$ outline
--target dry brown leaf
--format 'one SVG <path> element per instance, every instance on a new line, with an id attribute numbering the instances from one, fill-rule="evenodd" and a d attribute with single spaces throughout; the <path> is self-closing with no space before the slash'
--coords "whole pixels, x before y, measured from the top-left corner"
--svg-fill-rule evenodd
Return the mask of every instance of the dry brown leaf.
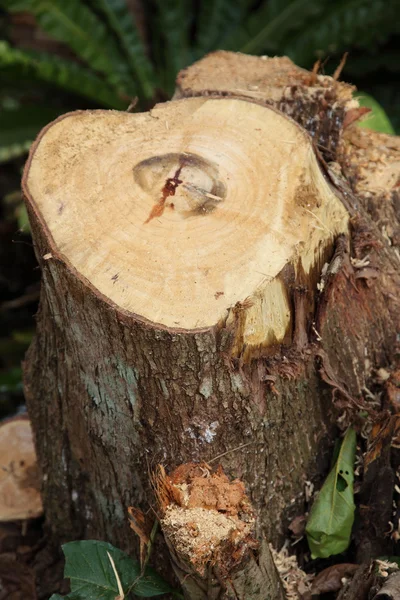
<path id="1" fill-rule="evenodd" d="M 369 465 L 381 455 L 383 450 L 388 448 L 392 443 L 393 439 L 397 436 L 400 430 L 400 415 L 391 415 L 387 413 L 374 423 L 370 435 L 368 443 L 368 450 L 364 458 L 364 468 L 366 472 L 369 466 Z"/>
<path id="2" fill-rule="evenodd" d="M 147 548 L 150 541 L 150 537 L 154 524 L 154 519 L 149 514 L 145 515 L 140 509 L 133 507 L 129 507 L 128 511 L 130 526 L 138 536 L 140 541 L 140 563 L 143 567 L 146 558 Z"/>
<path id="3" fill-rule="evenodd" d="M 311 591 L 312 595 L 323 594 L 323 593 L 332 592 L 340 590 L 343 584 L 342 583 L 343 578 L 349 578 L 354 574 L 359 567 L 359 565 L 350 563 L 342 563 L 327 568 L 320 572 L 313 581 Z"/>
<path id="4" fill-rule="evenodd" d="M 299 515 L 293 519 L 288 528 L 293 534 L 294 536 L 299 537 L 304 535 L 306 522 L 306 516 L 304 515 Z"/>

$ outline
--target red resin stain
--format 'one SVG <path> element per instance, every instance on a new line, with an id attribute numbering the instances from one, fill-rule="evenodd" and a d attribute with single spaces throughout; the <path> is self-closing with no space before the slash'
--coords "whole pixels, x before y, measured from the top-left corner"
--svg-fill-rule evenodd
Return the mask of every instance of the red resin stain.
<path id="1" fill-rule="evenodd" d="M 176 171 L 173 177 L 167 179 L 165 184 L 162 190 L 162 195 L 158 203 L 154 205 L 147 219 L 144 224 L 148 223 L 153 219 L 162 215 L 164 211 L 166 205 L 166 201 L 168 197 L 174 196 L 177 188 L 182 182 L 183 180 L 179 179 L 184 163 L 182 163 Z M 175 206 L 171 202 L 170 207 L 172 208 Z"/>

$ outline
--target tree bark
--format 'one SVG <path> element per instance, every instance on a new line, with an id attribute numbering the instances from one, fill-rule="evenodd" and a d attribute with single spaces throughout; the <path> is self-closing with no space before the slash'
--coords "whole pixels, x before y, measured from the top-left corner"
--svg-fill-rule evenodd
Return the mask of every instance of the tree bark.
<path id="1" fill-rule="evenodd" d="M 354 415 L 375 368 L 389 367 L 396 351 L 398 257 L 346 179 L 346 168 L 338 164 L 327 166 L 303 128 L 266 105 L 277 107 L 307 128 L 326 155 L 340 161 L 343 131 L 357 109 L 345 85 L 324 77 L 318 92 L 309 89 L 322 78 L 282 63 L 219 52 L 229 59 L 232 80 L 240 72 L 251 74 L 254 81 L 266 80 L 265 65 L 273 65 L 275 77 L 285 81 L 277 100 L 277 85 L 262 87 L 256 99 L 234 84 L 225 97 L 239 91 L 242 98 L 189 98 L 159 106 L 145 116 L 99 111 L 69 114 L 47 127 L 34 144 L 25 171 L 23 184 L 37 256 L 43 276 L 37 334 L 25 362 L 25 387 L 43 478 L 43 493 L 47 522 L 57 539 L 102 538 L 130 552 L 136 546 L 125 517 L 130 504 L 147 510 L 153 498 L 150 475 L 159 463 L 169 471 L 182 463 L 219 461 L 230 478 L 244 482 L 256 516 L 256 537 L 279 544 L 290 519 L 304 510 L 304 483 L 327 468 L 332 427 L 331 387 L 340 409 Z M 197 73 L 202 61 L 178 78 L 180 97 L 215 92 Z M 184 91 L 182 81 L 201 79 L 195 94 Z M 274 568 L 266 567 L 269 579 L 274 580 Z"/>

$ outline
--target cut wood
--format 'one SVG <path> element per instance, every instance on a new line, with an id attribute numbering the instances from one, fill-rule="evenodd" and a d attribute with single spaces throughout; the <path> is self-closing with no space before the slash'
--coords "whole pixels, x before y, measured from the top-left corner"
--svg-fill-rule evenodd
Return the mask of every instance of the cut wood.
<path id="1" fill-rule="evenodd" d="M 32 430 L 30 422 L 26 416 L 21 415 L 3 422 L 0 426 L 0 521 L 26 520 L 39 517 L 44 512 L 40 492 L 40 477 L 33 440 Z"/>
<path id="2" fill-rule="evenodd" d="M 25 388 L 44 479 L 43 495 L 48 523 L 55 539 L 101 538 L 129 551 L 136 545 L 126 517 L 129 505 L 147 511 L 152 500 L 151 474 L 159 463 L 170 473 L 180 463 L 222 464 L 229 479 L 239 478 L 244 483 L 256 517 L 256 536 L 280 545 L 286 527 L 297 514 L 304 514 L 306 481 L 328 469 L 333 389 L 338 408 L 349 414 L 364 406 L 361 396 L 374 368 L 390 368 L 396 341 L 396 256 L 350 188 L 338 165 L 328 171 L 307 131 L 273 107 L 285 110 L 286 99 L 277 102 L 273 86 L 266 87 L 261 97 L 190 97 L 163 104 L 144 114 L 92 111 L 69 113 L 46 127 L 33 146 L 24 174 L 23 187 L 43 281 L 37 333 L 25 365 Z M 306 105 L 314 116 L 304 124 L 328 157 L 336 155 L 346 119 L 356 108 L 346 85 L 329 82 L 321 93 L 309 93 L 319 76 L 301 71 L 291 115 L 301 124 Z M 248 553 L 248 564 L 265 574 L 264 583 L 277 576 L 270 559 Z M 373 286 L 360 271 L 366 260 L 371 260 L 376 274 Z M 273 63 L 279 76 L 289 84 L 287 61 Z M 248 598 L 252 578 L 243 570 L 241 596 Z M 264 60 L 252 58 L 253 78 Z M 213 597 L 206 585 L 203 598 Z"/>
<path id="3" fill-rule="evenodd" d="M 289 338 L 293 326 L 288 291 L 282 270 L 314 292 L 322 265 L 332 249 L 335 236 L 347 230 L 347 213 L 324 179 L 308 138 L 302 130 L 278 113 L 255 104 L 235 99 L 219 100 L 198 98 L 160 105 L 147 114 L 135 115 L 104 111 L 75 113 L 62 118 L 50 127 L 37 143 L 26 180 L 26 190 L 46 223 L 58 253 L 109 302 L 127 312 L 164 328 L 191 331 L 231 324 L 237 327 L 231 355 L 253 355 L 265 346 L 270 346 Z"/>
<path id="4" fill-rule="evenodd" d="M 259 57 L 224 51 L 218 51 L 210 54 L 178 74 L 175 98 L 213 95 L 243 97 L 254 99 L 278 109 L 295 120 L 310 133 L 322 152 L 330 160 L 335 158 L 338 145 L 344 128 L 361 114 L 357 100 L 353 99 L 352 94 L 354 87 L 331 77 L 318 74 L 318 64 L 315 72 L 310 72 L 297 66 L 287 57 Z"/>
<path id="5" fill-rule="evenodd" d="M 220 465 L 215 471 L 206 463 L 190 463 L 178 466 L 169 476 L 161 466 L 154 478 L 157 500 L 157 507 L 164 536 L 170 550 L 173 567 L 187 597 L 193 600 L 216 600 L 222 596 L 228 598 L 250 598 L 257 600 L 272 598 L 284 600 L 283 587 L 267 544 L 258 542 L 255 537 L 255 515 L 243 484 L 240 480 L 229 481 Z"/>
<path id="6" fill-rule="evenodd" d="M 366 210 L 370 214 L 388 243 L 395 247 L 400 248 L 400 138 L 395 136 L 372 131 L 352 125 L 345 132 L 339 146 L 337 159 L 342 168 L 343 173 L 356 195 L 362 202 Z"/>

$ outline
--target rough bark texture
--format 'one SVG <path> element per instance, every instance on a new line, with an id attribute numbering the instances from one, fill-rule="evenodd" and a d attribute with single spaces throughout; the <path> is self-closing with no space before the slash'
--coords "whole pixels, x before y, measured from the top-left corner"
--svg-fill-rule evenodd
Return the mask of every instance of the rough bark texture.
<path id="1" fill-rule="evenodd" d="M 302 503 L 304 482 L 313 470 L 315 457 L 326 434 L 328 415 L 321 402 L 321 390 L 312 350 L 285 352 L 275 358 L 263 358 L 244 367 L 229 360 L 227 331 L 209 331 L 187 335 L 172 334 L 146 325 L 108 305 L 57 258 L 42 259 L 52 250 L 31 216 L 38 257 L 44 273 L 37 335 L 28 355 L 25 367 L 25 387 L 44 477 L 44 501 L 51 528 L 61 537 L 105 537 L 124 548 L 131 548 L 134 542 L 126 521 L 126 508 L 131 505 L 147 507 L 151 492 L 149 473 L 159 463 L 172 467 L 194 460 L 210 461 L 221 455 L 220 461 L 229 475 L 242 479 L 248 487 L 253 504 L 259 514 L 259 525 L 271 541 L 278 542 L 283 532 L 282 514 L 289 506 L 288 520 Z"/>
<path id="2" fill-rule="evenodd" d="M 350 150 L 340 167 L 333 165 L 325 174 L 353 218 L 351 237 L 338 239 L 335 254 L 331 250 L 317 307 L 313 306 L 314 319 L 306 318 L 309 294 L 302 281 L 291 281 L 289 286 L 295 325 L 287 345 L 276 348 L 276 352 L 244 363 L 229 356 L 232 332 L 221 327 L 193 333 L 173 333 L 144 322 L 106 302 L 104 298 L 62 260 L 32 202 L 28 198 L 28 207 L 37 256 L 43 275 L 37 334 L 25 362 L 25 389 L 43 475 L 43 490 L 47 521 L 57 539 L 104 538 L 128 551 L 136 545 L 126 521 L 127 508 L 130 504 L 147 509 L 152 496 L 149 474 L 159 462 L 169 469 L 181 463 L 197 461 L 219 461 L 229 476 L 244 481 L 257 517 L 258 534 L 278 545 L 290 518 L 304 509 L 304 483 L 328 466 L 332 411 L 331 392 L 333 388 L 339 409 L 354 410 L 375 368 L 390 367 L 396 352 L 396 330 L 399 324 L 398 299 L 398 256 L 369 215 L 370 205 L 359 200 L 357 187 L 350 188 L 346 179 L 355 155 Z M 268 88 L 258 98 L 283 110 L 290 105 L 290 114 L 316 136 L 319 144 L 335 154 L 342 134 L 345 110 L 336 97 L 322 95 L 327 109 L 320 116 L 318 105 L 306 82 L 293 75 L 295 91 L 289 85 L 291 72 L 283 71 L 293 100 L 268 98 Z M 228 55 L 233 66 L 251 59 L 251 75 L 260 82 L 263 60 L 240 56 Z M 183 93 L 183 75 L 179 76 L 179 94 Z M 302 122 L 307 109 L 314 117 Z M 200 85 L 199 94 L 209 87 Z M 318 128 L 314 118 L 318 112 Z"/>

